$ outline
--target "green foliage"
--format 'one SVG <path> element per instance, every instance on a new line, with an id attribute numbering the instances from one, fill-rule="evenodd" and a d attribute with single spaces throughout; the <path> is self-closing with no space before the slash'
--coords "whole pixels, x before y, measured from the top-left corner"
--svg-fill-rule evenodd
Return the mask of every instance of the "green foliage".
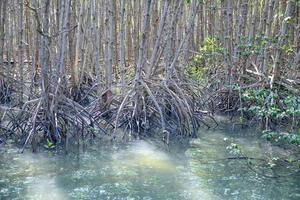
<path id="1" fill-rule="evenodd" d="M 199 49 L 199 54 L 194 57 L 190 66 L 188 67 L 187 72 L 194 80 L 202 82 L 201 81 L 203 80 L 203 76 L 205 72 L 209 70 L 209 66 L 212 66 L 214 63 L 215 65 L 216 57 L 222 55 L 223 51 L 223 48 L 220 41 L 216 38 L 212 37 L 208 37 L 206 38 L 205 38 L 202 45 Z"/>
<path id="2" fill-rule="evenodd" d="M 55 145 L 48 139 L 47 138 L 47 143 L 43 146 L 47 149 L 51 149 L 55 148 Z"/>
<path id="3" fill-rule="evenodd" d="M 294 52 L 293 47 L 290 45 L 284 45 L 283 47 L 282 45 L 282 50 L 285 54 L 290 55 L 292 55 Z"/>
<path id="4" fill-rule="evenodd" d="M 267 141 L 279 143 L 285 143 L 299 145 L 300 143 L 300 97 L 281 90 L 276 90 L 272 91 L 269 89 L 247 89 L 242 92 L 242 96 L 243 106 L 240 110 L 252 117 L 261 120 L 266 120 L 270 121 L 274 124 L 284 124 L 285 128 L 290 128 L 291 133 L 276 131 L 267 130 L 263 132 L 263 136 Z M 265 128 L 268 129 L 268 127 Z"/>
<path id="5" fill-rule="evenodd" d="M 188 67 L 188 73 L 191 77 L 193 79 L 197 81 L 201 81 L 203 79 L 203 75 L 206 69 L 206 67 L 201 64 L 201 56 L 198 55 L 194 57 L 192 65 Z"/>
<path id="6" fill-rule="evenodd" d="M 185 3 L 189 5 L 189 3 L 190 5 L 192 1 L 190 0 L 185 0 Z M 199 4 L 201 4 L 205 2 L 205 0 L 197 0 Z"/>
<path id="7" fill-rule="evenodd" d="M 205 37 L 203 44 L 200 48 L 200 52 L 202 55 L 206 55 L 211 56 L 216 53 L 222 53 L 223 51 L 223 49 L 220 42 L 219 42 L 217 38 L 213 37 L 207 37 L 206 39 Z"/>
<path id="8" fill-rule="evenodd" d="M 226 150 L 229 150 L 229 153 L 236 156 L 240 156 L 241 154 L 241 149 L 239 145 L 235 143 L 232 143 L 226 147 Z"/>
<path id="9" fill-rule="evenodd" d="M 269 38 L 264 36 L 256 36 L 255 40 L 249 41 L 250 40 L 246 37 L 242 37 L 238 45 L 239 49 L 239 53 L 241 57 L 246 58 L 247 58 L 252 55 L 256 55 L 260 54 L 263 49 L 264 48 L 268 45 L 272 45 L 277 43 L 278 41 L 278 36 Z"/>
<path id="10" fill-rule="evenodd" d="M 300 99 L 298 96 L 290 95 L 284 95 L 279 96 L 277 91 L 272 92 L 270 89 L 249 89 L 242 92 L 242 99 L 245 105 L 242 109 L 243 111 L 248 112 L 253 114 L 261 119 L 265 117 L 269 117 L 276 120 L 279 119 L 281 120 L 287 118 L 296 117 L 300 117 Z"/>
<path id="11" fill-rule="evenodd" d="M 296 145 L 300 145 L 300 134 L 293 134 L 285 132 L 281 132 L 268 130 L 264 130 L 263 133 L 262 138 L 266 139 L 267 141 L 278 144 L 287 144 Z"/>
<path id="12" fill-rule="evenodd" d="M 229 145 L 226 146 L 226 150 L 227 150 L 230 152 L 228 153 L 234 156 L 242 156 L 242 150 L 240 145 L 235 143 L 234 142 L 232 139 L 227 138 L 223 138 L 224 142 L 225 142 Z"/>

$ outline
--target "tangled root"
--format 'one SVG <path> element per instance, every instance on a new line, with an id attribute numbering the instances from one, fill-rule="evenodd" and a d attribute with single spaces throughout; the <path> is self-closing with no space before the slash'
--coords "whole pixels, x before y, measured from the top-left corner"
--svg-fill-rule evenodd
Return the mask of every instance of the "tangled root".
<path id="1" fill-rule="evenodd" d="M 210 94 L 206 102 L 205 101 L 206 107 L 209 107 L 211 111 L 218 113 L 233 113 L 237 111 L 239 109 L 240 105 L 240 99 L 239 92 L 236 90 L 222 89 L 224 90 L 218 90 L 215 92 Z"/>
<path id="2" fill-rule="evenodd" d="M 83 139 L 89 136 L 94 137 L 94 132 L 87 127 L 95 127 L 99 130 L 103 130 L 92 118 L 87 110 L 76 102 L 64 96 L 62 96 L 56 100 L 56 106 L 47 109 L 43 103 L 43 99 L 40 98 L 29 101 L 15 114 L 11 111 L 7 115 L 9 122 L 6 127 L 6 134 L 16 137 L 21 145 L 21 152 L 23 152 L 27 144 L 30 144 L 34 152 L 40 143 L 45 140 L 55 144 L 62 142 L 67 145 L 69 138 L 77 138 L 81 137 Z M 53 96 L 49 98 L 53 102 L 54 97 Z"/>
<path id="3" fill-rule="evenodd" d="M 93 112 L 94 118 L 99 120 L 105 116 L 106 120 L 110 125 L 114 129 L 112 133 L 113 137 L 116 137 L 118 128 L 123 128 L 124 138 L 128 132 L 134 133 L 136 137 L 153 135 L 154 130 L 158 128 L 159 129 L 164 141 L 168 144 L 171 137 L 196 137 L 196 130 L 201 120 L 201 113 L 196 105 L 194 94 L 187 88 L 188 84 L 179 85 L 174 81 L 169 82 L 168 85 L 165 81 L 155 80 L 142 80 L 135 83 L 127 93 L 113 97 L 114 99 L 110 101 L 112 107 L 103 112 L 97 110 Z"/>
<path id="4" fill-rule="evenodd" d="M 4 80 L 0 80 L 0 103 L 3 104 L 11 102 L 11 97 L 12 89 L 10 85 L 6 82 Z"/>
<path id="5" fill-rule="evenodd" d="M 17 110 L 15 108 L 6 114 L 8 123 L 5 127 L 5 133 L 8 137 L 12 137 L 20 143 L 22 152 L 29 143 L 34 151 L 37 149 L 38 145 L 50 141 L 54 144 L 64 143 L 67 146 L 69 139 L 75 139 L 75 142 L 97 137 L 96 133 L 103 133 L 100 138 L 104 135 L 112 139 L 119 138 L 123 139 L 132 136 L 137 138 L 149 136 L 162 138 L 165 143 L 169 144 L 170 139 L 175 138 L 180 138 L 195 137 L 197 128 L 202 120 L 203 114 L 199 102 L 194 100 L 200 98 L 193 90 L 188 82 L 171 80 L 167 82 L 163 80 L 157 79 L 146 80 L 144 79 L 133 83 L 126 88 L 122 88 L 123 91 L 115 94 L 109 89 L 103 92 L 98 99 L 93 99 L 90 94 L 96 91 L 97 85 L 90 87 L 80 99 L 85 99 L 88 95 L 92 103 L 86 106 L 72 96 L 61 93 L 50 94 L 47 98 L 40 97 L 25 103 L 21 109 Z"/>

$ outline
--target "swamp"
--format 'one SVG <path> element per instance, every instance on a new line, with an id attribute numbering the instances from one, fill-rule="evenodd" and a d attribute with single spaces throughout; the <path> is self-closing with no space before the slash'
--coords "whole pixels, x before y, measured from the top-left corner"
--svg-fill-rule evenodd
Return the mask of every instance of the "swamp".
<path id="1" fill-rule="evenodd" d="M 300 199 L 300 0 L 294 0 L 52 0 L 0 0 L 0 200 L 67 200 L 71 199 L 158 200 L 225 200 L 229 199 L 286 200 Z"/>

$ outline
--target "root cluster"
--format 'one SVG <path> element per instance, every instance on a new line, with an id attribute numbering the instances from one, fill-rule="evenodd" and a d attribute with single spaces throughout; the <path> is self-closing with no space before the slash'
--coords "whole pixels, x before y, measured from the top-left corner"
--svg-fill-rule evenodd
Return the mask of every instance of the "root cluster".
<path id="1" fill-rule="evenodd" d="M 161 80 L 157 79 L 136 81 L 125 88 L 112 88 L 105 91 L 95 97 L 94 93 L 97 92 L 97 86 L 84 87 L 76 92 L 80 92 L 81 100 L 75 99 L 73 93 L 68 96 L 62 93 L 50 93 L 49 97 L 45 99 L 43 96 L 26 102 L 21 108 L 6 108 L 1 117 L 4 119 L 2 125 L 3 132 L 6 137 L 13 137 L 20 145 L 22 151 L 30 144 L 34 151 L 38 148 L 39 144 L 49 141 L 54 144 L 63 144 L 68 145 L 69 141 L 85 141 L 97 137 L 108 136 L 110 140 L 119 139 L 126 139 L 130 137 L 138 138 L 143 137 L 161 137 L 165 143 L 169 144 L 170 139 L 177 138 L 196 137 L 196 130 L 206 112 L 202 112 L 196 100 L 200 98 L 186 82 Z M 85 103 L 82 103 L 81 99 L 85 99 Z"/>

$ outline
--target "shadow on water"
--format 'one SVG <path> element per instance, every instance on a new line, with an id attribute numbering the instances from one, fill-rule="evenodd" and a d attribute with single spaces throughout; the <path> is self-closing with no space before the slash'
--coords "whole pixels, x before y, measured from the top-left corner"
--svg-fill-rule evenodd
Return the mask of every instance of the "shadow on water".
<path id="1" fill-rule="evenodd" d="M 47 152 L 36 154 L 25 153 L 19 155 L 15 149 L 6 147 L 2 148 L 0 154 L 0 199 L 119 199 L 169 199 L 180 200 L 185 199 L 189 200 L 210 199 L 295 199 L 299 198 L 300 193 L 298 185 L 299 177 L 288 177 L 276 179 L 265 178 L 248 169 L 245 160 L 234 160 L 226 159 L 229 155 L 226 149 L 228 142 L 224 141 L 224 136 L 240 145 L 247 154 L 252 157 L 264 157 L 264 146 L 252 136 L 246 139 L 245 134 L 227 133 L 216 131 L 202 131 L 200 138 L 192 140 L 190 146 L 182 152 L 182 146 L 173 145 L 170 151 L 166 151 L 154 141 L 136 141 L 126 144 L 96 144 L 88 147 L 85 152 L 81 152 L 79 156 L 75 154 L 66 155 L 62 154 L 52 155 Z"/>

